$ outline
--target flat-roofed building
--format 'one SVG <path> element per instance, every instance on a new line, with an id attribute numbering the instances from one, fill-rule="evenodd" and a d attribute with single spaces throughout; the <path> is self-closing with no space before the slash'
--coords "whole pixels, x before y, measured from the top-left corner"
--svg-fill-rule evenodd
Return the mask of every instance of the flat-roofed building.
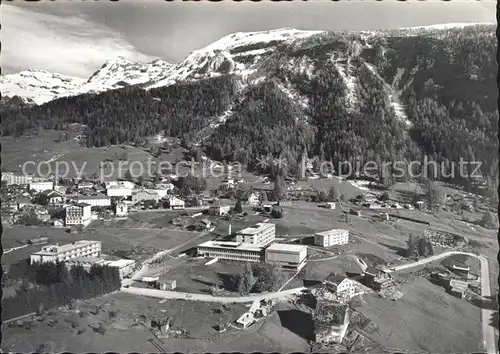
<path id="1" fill-rule="evenodd" d="M 266 263 L 275 263 L 280 265 L 284 270 L 288 270 L 299 271 L 305 266 L 307 257 L 307 246 L 303 245 L 296 245 L 288 244 L 274 243 L 265 249 L 265 259 Z"/>
<path id="2" fill-rule="evenodd" d="M 38 182 L 33 182 L 29 183 L 29 190 L 34 190 L 38 192 L 42 192 L 46 190 L 53 190 L 54 186 L 54 182 L 52 181 L 36 181 Z"/>
<path id="3" fill-rule="evenodd" d="M 66 207 L 66 216 L 65 221 L 66 225 L 84 225 L 88 224 L 91 220 L 91 205 L 84 203 L 79 203 Z"/>
<path id="4" fill-rule="evenodd" d="M 263 247 L 271 243 L 275 238 L 275 229 L 276 225 L 272 223 L 259 223 L 239 231 L 236 235 L 236 242 L 251 244 L 256 246 Z"/>
<path id="5" fill-rule="evenodd" d="M 107 189 L 115 187 L 122 188 L 133 189 L 135 188 L 135 184 L 133 182 L 127 181 L 108 181 L 106 182 L 105 183 L 105 188 Z"/>
<path id="6" fill-rule="evenodd" d="M 225 241 L 227 242 L 207 241 L 197 246 L 197 254 L 204 257 L 246 262 L 260 262 L 263 258 L 263 249 L 254 245 L 237 242 Z"/>
<path id="7" fill-rule="evenodd" d="M 76 202 L 79 203 L 85 203 L 91 205 L 91 207 L 106 207 L 111 206 L 111 197 L 103 195 L 92 195 L 88 196 L 79 196 L 76 198 Z"/>
<path id="8" fill-rule="evenodd" d="M 133 273 L 136 264 L 135 260 L 129 259 L 118 259 L 120 260 L 110 261 L 106 261 L 102 264 L 108 266 L 118 268 L 120 276 L 122 279 Z"/>
<path id="9" fill-rule="evenodd" d="M 77 257 L 67 260 L 64 261 L 64 262 L 67 268 L 70 269 L 73 267 L 78 266 L 82 266 L 86 272 L 90 271 L 90 270 L 93 265 L 101 265 L 104 263 L 104 259 L 99 257 Z"/>
<path id="10" fill-rule="evenodd" d="M 157 202 L 161 198 L 158 193 L 154 190 L 149 190 L 145 189 L 143 190 L 136 190 L 132 191 L 132 202 L 134 203 L 138 203 L 144 201 L 153 201 Z"/>
<path id="11" fill-rule="evenodd" d="M 94 187 L 94 183 L 90 182 L 80 181 L 77 186 L 77 189 L 92 189 Z"/>
<path id="12" fill-rule="evenodd" d="M 9 172 L 4 172 L 6 173 L 2 173 L 2 178 L 1 176 L 2 181 L 6 181 L 8 185 L 17 185 L 24 186 L 29 184 L 32 182 L 33 178 L 32 176 L 21 174 L 17 174 Z"/>
<path id="13" fill-rule="evenodd" d="M 325 231 L 319 232 L 314 234 L 314 244 L 323 247 L 327 247 L 335 245 L 341 245 L 349 243 L 349 231 L 341 229 L 332 229 Z"/>
<path id="14" fill-rule="evenodd" d="M 76 258 L 88 257 L 92 258 L 101 256 L 101 241 L 81 240 L 68 244 L 59 246 L 58 244 L 54 245 L 49 245 L 42 247 L 41 251 L 35 253 L 31 255 L 30 260 L 31 264 L 39 262 L 61 262 Z"/>
<path id="15" fill-rule="evenodd" d="M 128 197 L 132 195 L 132 188 L 130 188 L 119 186 L 112 186 L 106 189 L 107 196 L 112 197 Z"/>

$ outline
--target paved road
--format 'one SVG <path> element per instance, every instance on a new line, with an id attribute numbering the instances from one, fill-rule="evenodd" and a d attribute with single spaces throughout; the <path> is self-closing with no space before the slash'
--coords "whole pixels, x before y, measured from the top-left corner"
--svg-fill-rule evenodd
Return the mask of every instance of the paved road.
<path id="1" fill-rule="evenodd" d="M 129 287 L 120 289 L 122 292 L 137 295 L 157 298 L 166 299 L 182 299 L 196 301 L 226 303 L 246 303 L 264 299 L 284 299 L 291 295 L 299 293 L 306 288 L 296 288 L 288 290 L 270 293 L 237 297 L 218 297 L 205 294 L 186 293 L 182 292 L 168 291 L 154 289 Z"/>
<path id="2" fill-rule="evenodd" d="M 481 266 L 481 295 L 483 298 L 487 298 L 491 296 L 489 269 L 488 261 L 485 257 L 470 253 L 458 251 L 448 251 L 444 253 L 425 258 L 413 263 L 405 264 L 390 268 L 387 272 L 395 272 L 404 269 L 406 269 L 422 265 L 456 254 L 460 254 L 465 255 L 479 259 Z M 494 330 L 492 326 L 489 323 L 494 313 L 494 310 L 488 309 L 482 309 L 482 320 L 483 342 L 483 346 L 487 353 L 497 353 L 496 346 L 496 340 Z"/>

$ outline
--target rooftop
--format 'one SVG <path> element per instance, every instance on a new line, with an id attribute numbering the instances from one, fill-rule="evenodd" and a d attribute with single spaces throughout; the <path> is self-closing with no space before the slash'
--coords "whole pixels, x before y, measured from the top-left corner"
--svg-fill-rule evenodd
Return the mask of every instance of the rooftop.
<path id="1" fill-rule="evenodd" d="M 75 204 L 68 206 L 71 207 L 83 207 L 81 208 L 85 207 L 90 206 L 92 205 L 85 203 L 75 203 Z"/>
<path id="2" fill-rule="evenodd" d="M 316 235 L 327 236 L 328 236 L 333 234 L 338 235 L 342 233 L 348 232 L 348 230 L 340 229 L 330 229 L 332 230 L 323 231 L 315 233 Z"/>
<path id="3" fill-rule="evenodd" d="M 274 229 L 275 225 L 276 224 L 268 223 L 258 223 L 256 224 L 239 231 L 238 234 L 251 235 L 261 232 L 267 229 L 273 227 Z"/>
<path id="4" fill-rule="evenodd" d="M 54 190 L 48 189 L 49 190 L 44 190 L 41 194 L 45 196 L 52 196 L 54 195 L 62 197 L 64 196 L 59 192 Z"/>
<path id="5" fill-rule="evenodd" d="M 70 263 L 75 264 L 84 263 L 97 264 L 102 262 L 105 260 L 101 257 L 77 257 L 65 261 L 65 263 Z"/>
<path id="6" fill-rule="evenodd" d="M 131 264 L 135 264 L 135 260 L 129 259 L 118 259 L 120 260 L 112 261 L 106 261 L 105 264 L 106 265 L 113 267 L 121 267 L 126 266 Z"/>
<path id="7" fill-rule="evenodd" d="M 77 199 L 80 200 L 87 200 L 104 199 L 110 199 L 110 197 L 109 196 L 101 195 L 92 195 L 88 196 L 78 196 Z"/>
<path id="8" fill-rule="evenodd" d="M 377 269 L 379 268 L 369 266 L 365 269 L 364 273 L 367 274 L 375 275 L 381 272 L 381 269 Z"/>
<path id="9" fill-rule="evenodd" d="M 468 287 L 468 283 L 467 282 L 453 279 L 451 280 L 450 281 L 450 285 L 454 291 L 459 291 L 464 292 L 466 291 Z"/>
<path id="10" fill-rule="evenodd" d="M 85 240 L 81 240 L 74 243 L 73 243 L 62 245 L 60 246 L 56 244 L 54 245 L 47 245 L 43 247 L 41 251 L 34 253 L 36 255 L 48 255 L 61 253 L 73 250 L 82 247 L 92 245 L 96 243 L 100 243 L 100 241 Z"/>
<path id="11" fill-rule="evenodd" d="M 346 276 L 334 273 L 331 273 L 326 279 L 325 277 L 325 281 L 330 282 L 334 284 L 340 284 L 344 279 L 348 279 L 347 278 Z"/>
<path id="12" fill-rule="evenodd" d="M 224 203 L 219 200 L 218 200 L 214 202 L 210 207 L 218 208 L 219 207 L 224 207 L 228 206 L 228 205 Z"/>
<path id="13" fill-rule="evenodd" d="M 299 252 L 303 250 L 303 249 L 307 249 L 306 245 L 289 244 L 277 243 L 272 243 L 268 248 L 267 246 L 267 250 L 277 251 L 294 252 Z"/>
<path id="14" fill-rule="evenodd" d="M 263 249 L 260 247 L 258 247 L 251 244 L 248 244 L 230 241 L 207 241 L 203 243 L 198 245 L 198 247 L 211 247 L 225 249 L 235 249 L 239 250 L 258 251 L 260 252 Z"/>

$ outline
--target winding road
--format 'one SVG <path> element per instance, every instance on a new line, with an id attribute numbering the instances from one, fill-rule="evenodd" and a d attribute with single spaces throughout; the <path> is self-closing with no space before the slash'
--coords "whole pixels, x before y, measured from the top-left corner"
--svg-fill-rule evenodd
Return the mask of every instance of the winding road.
<path id="1" fill-rule="evenodd" d="M 301 292 L 306 288 L 303 287 L 282 291 L 237 297 L 232 297 L 214 296 L 206 294 L 188 293 L 172 291 L 166 291 L 154 289 L 129 287 L 129 288 L 121 288 L 121 292 L 137 295 L 165 299 L 181 299 L 195 301 L 226 303 L 246 303 L 264 299 L 284 299 L 291 295 L 297 294 Z"/>

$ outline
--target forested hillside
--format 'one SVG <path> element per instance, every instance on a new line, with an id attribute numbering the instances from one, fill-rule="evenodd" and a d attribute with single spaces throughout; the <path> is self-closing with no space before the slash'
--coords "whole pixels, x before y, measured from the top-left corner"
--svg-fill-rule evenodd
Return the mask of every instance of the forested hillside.
<path id="1" fill-rule="evenodd" d="M 482 173 L 492 188 L 498 176 L 497 150 L 498 112 L 496 104 L 496 40 L 493 25 L 440 30 L 345 33 L 320 33 L 290 41 L 270 41 L 222 50 L 201 52 L 182 71 L 183 75 L 192 72 L 189 80 L 181 80 L 169 86 L 148 89 L 132 86 L 95 95 L 90 94 L 56 100 L 41 106 L 20 108 L 3 107 L 2 135 L 21 135 L 26 128 L 40 127 L 63 129 L 66 123 L 79 122 L 87 125 L 87 146 L 99 146 L 129 142 L 163 131 L 168 135 L 182 138 L 186 144 L 200 140 L 199 131 L 210 132 L 202 141 L 206 152 L 217 160 L 239 160 L 254 168 L 257 158 L 268 155 L 287 157 L 289 173 L 296 173 L 303 154 L 334 162 L 355 159 L 382 161 L 421 161 L 425 155 L 448 165 L 461 159 L 483 162 Z M 452 181 L 464 184 L 469 182 L 456 176 Z"/>

